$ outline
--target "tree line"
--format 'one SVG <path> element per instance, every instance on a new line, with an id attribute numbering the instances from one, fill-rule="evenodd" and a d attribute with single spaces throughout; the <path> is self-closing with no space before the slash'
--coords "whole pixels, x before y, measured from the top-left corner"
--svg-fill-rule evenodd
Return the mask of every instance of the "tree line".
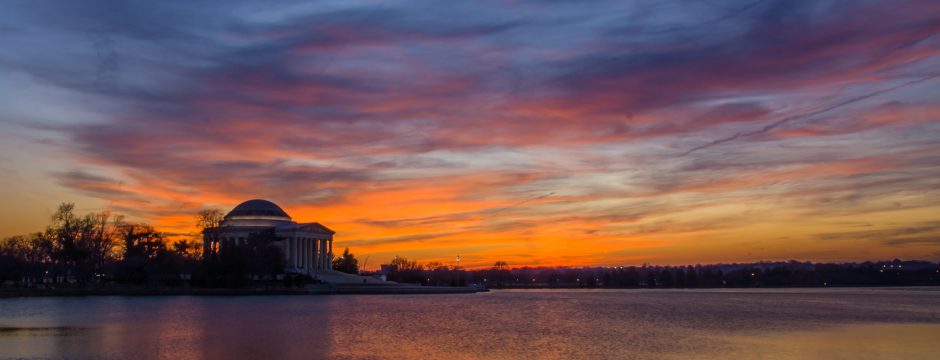
<path id="1" fill-rule="evenodd" d="M 561 287 L 612 288 L 709 288 L 732 287 L 812 287 L 835 286 L 909 286 L 940 285 L 940 267 L 938 263 L 923 261 L 903 261 L 897 259 L 890 261 L 851 263 L 817 263 L 792 261 L 684 266 L 655 266 L 599 267 L 572 268 L 566 267 L 543 267 L 535 268 L 525 267 L 509 269 L 505 262 L 498 262 L 492 268 L 470 271 L 468 276 L 472 281 L 496 288 Z"/>
<path id="2" fill-rule="evenodd" d="M 926 261 L 903 261 L 896 259 L 889 261 L 854 263 L 817 263 L 792 261 L 682 266 L 653 266 L 649 265 L 617 267 L 522 267 L 512 268 L 505 261 L 498 261 L 490 268 L 467 270 L 434 262 L 423 264 L 400 257 L 396 257 L 380 271 L 386 275 L 388 280 L 434 286 L 460 286 L 475 284 L 492 288 L 710 288 L 733 287 L 813 287 L 836 286 L 913 286 L 940 285 L 940 264 Z"/>
<path id="3" fill-rule="evenodd" d="M 219 250 L 203 255 L 201 234 L 173 240 L 149 224 L 132 222 L 106 211 L 78 215 L 73 204 L 63 203 L 56 209 L 44 231 L 5 238 L 0 243 L 0 286 L 28 287 L 45 286 L 84 286 L 94 284 L 121 284 L 163 286 L 189 285 L 210 287 L 297 286 L 316 281 L 308 276 L 284 273 L 284 255 L 277 243 L 281 240 L 272 229 L 250 235 L 244 245 L 222 243 Z M 380 271 L 391 281 L 436 286 L 462 286 L 476 284 L 493 288 L 573 287 L 634 288 L 790 287 L 835 286 L 897 286 L 940 285 L 940 266 L 935 262 L 899 260 L 857 263 L 768 262 L 685 266 L 569 267 L 512 267 L 502 260 L 488 268 L 469 270 L 436 262 L 421 263 L 397 256 Z M 334 270 L 359 274 L 358 259 L 347 249 L 332 261 Z M 211 209 L 199 212 L 195 222 L 205 232 L 219 226 L 222 219 L 221 210 Z"/>
<path id="4" fill-rule="evenodd" d="M 465 286 L 473 282 L 468 272 L 458 267 L 450 266 L 445 265 L 439 262 L 429 262 L 424 264 L 399 256 L 395 256 L 390 263 L 382 266 L 384 274 L 387 280 L 402 283 L 406 283 L 421 284 L 427 286 Z"/>
<path id="5" fill-rule="evenodd" d="M 11 236 L 0 241 L 0 284 L 12 284 L 16 286 L 57 285 L 76 285 L 80 286 L 107 281 L 116 281 L 139 284 L 152 280 L 159 280 L 170 283 L 178 283 L 181 279 L 178 274 L 192 272 L 199 259 L 201 246 L 198 242 L 183 239 L 171 241 L 151 225 L 125 221 L 123 216 L 113 215 L 106 211 L 81 215 L 76 214 L 74 204 L 62 203 L 51 217 L 51 223 L 42 231 L 26 235 Z"/>
<path id="6" fill-rule="evenodd" d="M 106 211 L 78 215 L 72 203 L 62 203 L 51 217 L 49 225 L 42 231 L 26 235 L 11 236 L 0 241 L 0 286 L 27 287 L 77 287 L 114 284 L 160 286 L 178 286 L 187 285 L 208 287 L 297 286 L 315 282 L 310 277 L 284 273 L 285 260 L 281 248 L 275 244 L 281 240 L 272 229 L 250 235 L 244 245 L 222 243 L 219 250 L 203 255 L 202 234 L 173 239 L 148 224 L 127 221 Z M 195 221 L 198 228 L 205 231 L 218 227 L 222 219 L 222 212 L 216 208 L 198 212 Z M 358 274 L 358 260 L 347 250 L 333 262 L 338 270 Z"/>

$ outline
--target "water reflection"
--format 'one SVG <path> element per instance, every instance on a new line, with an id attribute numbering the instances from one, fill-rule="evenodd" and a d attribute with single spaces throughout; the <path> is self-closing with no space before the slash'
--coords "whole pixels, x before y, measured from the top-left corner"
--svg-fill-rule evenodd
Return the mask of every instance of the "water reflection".
<path id="1" fill-rule="evenodd" d="M 321 297 L 311 297 L 287 299 L 254 297 L 225 298 L 171 297 L 103 297 L 76 299 L 14 299 L 0 301 L 0 357 L 138 358 L 323 358 L 329 355 L 330 314 L 336 299 Z M 67 324 L 54 326 L 42 324 Z"/>
<path id="2" fill-rule="evenodd" d="M 77 333 L 90 330 L 90 328 L 61 326 L 41 327 L 12 327 L 0 327 L 0 336 L 63 336 L 76 335 Z"/>
<path id="3" fill-rule="evenodd" d="M 786 333 L 775 336 L 758 335 L 734 337 L 733 341 L 738 345 L 733 352 L 741 356 L 765 358 L 788 359 L 861 359 L 876 358 L 911 359 L 937 356 L 940 352 L 940 326 L 931 324 L 857 324 L 848 326 L 839 326 L 822 330 Z"/>
<path id="4" fill-rule="evenodd" d="M 927 290 L 885 290 L 859 289 L 826 291 L 806 290 L 719 291 L 499 291 L 485 294 L 420 296 L 240 297 L 120 297 L 0 299 L 0 357 L 81 358 L 428 358 L 467 359 L 562 358 L 708 358 L 737 357 L 812 358 L 889 356 L 894 357 L 920 357 L 940 351 L 934 340 L 940 332 L 940 293 Z"/>

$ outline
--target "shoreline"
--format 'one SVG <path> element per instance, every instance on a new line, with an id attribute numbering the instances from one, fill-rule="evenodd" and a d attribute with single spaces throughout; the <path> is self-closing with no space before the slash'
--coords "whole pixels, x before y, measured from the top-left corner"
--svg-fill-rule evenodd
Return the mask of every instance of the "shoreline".
<path id="1" fill-rule="evenodd" d="M 399 295 L 468 294 L 498 290 L 648 290 L 784 290 L 788 289 L 807 290 L 892 289 L 934 289 L 940 292 L 940 286 L 929 285 L 915 286 L 839 286 L 817 287 L 746 287 L 692 288 L 594 288 L 540 287 L 484 288 L 470 286 L 464 287 L 404 285 L 318 284 L 299 288 L 242 288 L 158 288 L 138 287 L 102 288 L 60 288 L 52 289 L 30 288 L 0 288 L 0 299 L 43 297 L 131 296 L 269 296 L 352 295 Z"/>
<path id="2" fill-rule="evenodd" d="M 60 288 L 52 289 L 30 288 L 0 288 L 0 299 L 39 297 L 76 297 L 99 296 L 267 296 L 290 295 L 296 296 L 311 295 L 377 295 L 422 294 L 466 294 L 489 291 L 488 289 L 473 287 L 442 287 L 398 285 L 372 286 L 336 284 L 321 284 L 292 289 L 284 288 L 259 289 L 255 288 L 236 289 L 226 288 L 149 288 L 145 287 L 137 288 L 133 287 L 109 288 Z"/>

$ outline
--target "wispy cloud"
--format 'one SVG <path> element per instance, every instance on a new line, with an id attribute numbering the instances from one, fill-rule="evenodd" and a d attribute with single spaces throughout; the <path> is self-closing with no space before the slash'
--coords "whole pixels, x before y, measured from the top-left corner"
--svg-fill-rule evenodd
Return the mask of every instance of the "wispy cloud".
<path id="1" fill-rule="evenodd" d="M 99 1 L 51 4 L 25 1 L 0 17 L 0 38 L 10 51 L 0 53 L 1 84 L 0 120 L 34 145 L 62 157 L 30 172 L 49 178 L 65 192 L 95 198 L 177 233 L 187 233 L 192 211 L 208 206 L 229 207 L 246 198 L 263 197 L 278 201 L 301 220 L 321 221 L 339 230 L 338 240 L 379 256 L 398 254 L 443 259 L 458 250 L 483 265 L 498 257 L 523 261 L 586 263 L 687 259 L 704 242 L 713 261 L 753 257 L 733 244 L 743 238 L 775 239 L 784 231 L 809 243 L 821 227 L 837 234 L 836 220 L 854 216 L 867 221 L 885 215 L 901 227 L 929 220 L 921 209 L 937 210 L 938 141 L 937 67 L 940 62 L 938 4 L 934 1 L 868 2 L 846 1 L 743 1 L 666 3 L 600 1 L 590 6 L 545 2 L 470 3 L 392 2 L 376 7 L 345 3 L 238 3 L 210 1 L 187 5 L 157 2 L 130 5 Z M 887 256 L 901 243 L 886 241 L 868 244 Z M 910 241 L 909 246 L 936 254 L 936 241 Z M 814 250 L 802 246 L 780 254 L 806 254 Z M 798 231 L 788 225 L 812 224 L 814 231 Z M 41 99 L 42 110 L 21 99 Z"/>

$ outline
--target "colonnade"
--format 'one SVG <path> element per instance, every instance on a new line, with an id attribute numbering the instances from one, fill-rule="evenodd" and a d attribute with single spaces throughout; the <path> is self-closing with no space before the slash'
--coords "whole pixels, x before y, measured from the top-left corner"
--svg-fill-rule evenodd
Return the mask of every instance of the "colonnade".
<path id="1" fill-rule="evenodd" d="M 283 238 L 282 246 L 286 261 L 286 270 L 314 275 L 315 271 L 331 269 L 333 256 L 332 247 L 332 239 L 320 239 L 309 236 L 291 236 Z M 235 245 L 247 245 L 247 237 L 240 234 L 233 234 L 229 236 L 205 236 L 203 251 L 205 255 L 216 253 L 220 250 L 221 243 L 226 242 Z"/>
<path id="2" fill-rule="evenodd" d="M 289 237 L 285 239 L 284 250 L 288 266 L 302 272 L 312 272 L 315 270 L 331 269 L 332 255 L 332 240 L 328 239 L 320 239 L 309 237 Z"/>

